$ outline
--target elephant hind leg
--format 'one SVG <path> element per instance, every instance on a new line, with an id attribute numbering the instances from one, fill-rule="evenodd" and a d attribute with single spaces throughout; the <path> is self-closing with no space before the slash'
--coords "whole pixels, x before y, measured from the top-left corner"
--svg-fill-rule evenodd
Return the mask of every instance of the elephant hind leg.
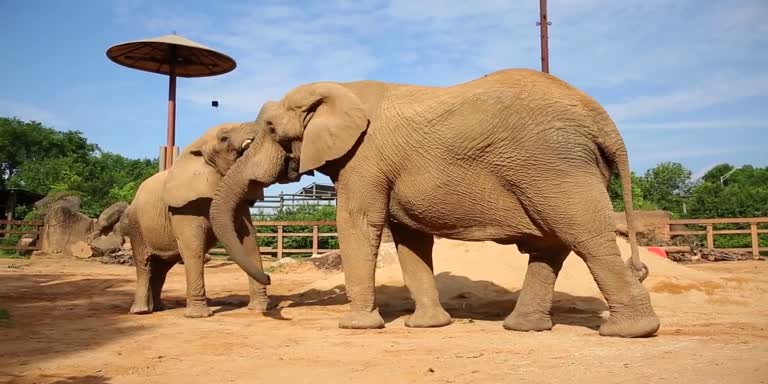
<path id="1" fill-rule="evenodd" d="M 550 330 L 553 326 L 550 313 L 552 305 L 555 283 L 564 261 L 570 252 L 570 248 L 558 242 L 544 247 L 539 247 L 529 252 L 528 266 L 522 288 L 513 311 L 505 320 L 503 324 L 505 329 L 517 331 L 539 331 Z"/>
<path id="2" fill-rule="evenodd" d="M 619 251 L 615 241 L 616 237 L 612 231 L 598 236 L 584 240 L 575 244 L 574 251 L 585 261 L 599 288 L 608 303 L 610 314 L 609 320 L 600 327 L 600 335 L 606 336 L 629 337 L 646 337 L 655 334 L 660 326 L 659 320 L 652 307 L 649 294 L 623 261 L 619 255 Z"/>
<path id="3" fill-rule="evenodd" d="M 175 260 L 165 260 L 158 258 L 153 258 L 150 262 L 151 273 L 150 278 L 150 285 L 153 305 L 152 310 L 155 311 L 161 311 L 166 309 L 166 308 L 161 299 L 161 292 L 166 279 L 167 274 L 177 261 Z"/>
<path id="4" fill-rule="evenodd" d="M 399 223 L 390 221 L 389 226 L 396 244 L 398 256 L 405 282 L 415 303 L 415 313 L 404 322 L 406 326 L 415 328 L 438 327 L 447 325 L 451 323 L 451 318 L 439 302 L 439 295 L 434 276 L 432 261 L 432 254 L 434 242 L 434 237 L 430 234 L 423 233 L 407 227 Z"/>
<path id="5" fill-rule="evenodd" d="M 659 320 L 652 307 L 649 294 L 623 261 L 618 247 L 616 243 L 615 224 L 611 217 L 612 207 L 601 175 L 597 172 L 565 174 L 555 173 L 550 175 L 549 184 L 526 190 L 524 204 L 541 226 L 552 233 L 584 260 L 609 306 L 610 319 L 600 327 L 600 334 L 606 336 L 633 337 L 652 336 L 659 329 Z M 554 196 L 551 191 L 559 191 Z"/>

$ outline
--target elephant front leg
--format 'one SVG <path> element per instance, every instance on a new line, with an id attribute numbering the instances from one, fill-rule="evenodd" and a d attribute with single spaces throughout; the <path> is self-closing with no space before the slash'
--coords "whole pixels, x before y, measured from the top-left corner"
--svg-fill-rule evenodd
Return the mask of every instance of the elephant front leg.
<path id="1" fill-rule="evenodd" d="M 363 213 L 351 213 L 344 208 L 344 202 L 340 196 L 337 222 L 337 226 L 347 295 L 350 301 L 350 311 L 343 316 L 339 323 L 339 328 L 358 329 L 372 329 L 384 327 L 384 322 L 375 303 L 375 269 L 384 221 L 383 213 L 375 219 Z"/>
<path id="2" fill-rule="evenodd" d="M 191 229 L 196 228 L 205 228 L 200 224 L 184 220 L 182 221 L 175 217 L 176 221 L 173 222 L 174 228 L 177 232 L 176 237 L 178 247 L 184 264 L 186 279 L 186 288 L 187 301 L 186 305 L 185 316 L 191 318 L 200 318 L 212 316 L 212 312 L 207 303 L 204 278 L 204 272 L 205 232 L 199 233 Z"/>
<path id="3" fill-rule="evenodd" d="M 432 261 L 432 254 L 434 243 L 434 237 L 430 234 L 426 234 L 407 227 L 399 223 L 390 221 L 389 225 L 394 240 L 397 246 L 398 256 L 405 282 L 415 303 L 415 313 L 404 322 L 406 326 L 416 328 L 439 327 L 451 324 L 451 317 L 440 304 L 439 295 L 434 276 Z"/>
<path id="4" fill-rule="evenodd" d="M 564 262 L 570 251 L 566 246 L 557 246 L 544 250 L 539 250 L 530 252 L 528 267 L 521 291 L 513 312 L 506 318 L 503 324 L 505 329 L 518 331 L 539 331 L 550 330 L 553 326 L 550 313 L 553 300 L 555 282 Z"/>

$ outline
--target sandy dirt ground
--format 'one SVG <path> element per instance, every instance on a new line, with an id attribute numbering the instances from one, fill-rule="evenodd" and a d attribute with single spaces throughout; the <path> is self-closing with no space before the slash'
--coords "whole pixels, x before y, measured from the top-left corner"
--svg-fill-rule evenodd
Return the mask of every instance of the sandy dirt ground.
<path id="1" fill-rule="evenodd" d="M 579 383 L 588 382 L 633 383 L 768 383 L 768 261 L 708 263 L 690 266 L 679 265 L 644 251 L 641 255 L 652 271 L 646 283 L 663 326 L 656 337 L 641 339 L 600 338 L 596 330 L 607 314 L 605 305 L 583 262 L 572 254 L 567 261 L 556 288 L 553 331 L 525 334 L 503 330 L 501 322 L 514 306 L 528 259 L 512 246 L 439 240 L 436 247 L 435 266 L 443 303 L 454 319 L 454 324 L 438 329 L 407 329 L 403 322 L 413 307 L 396 263 L 377 271 L 377 295 L 387 328 L 363 331 L 337 329 L 337 320 L 347 307 L 341 273 L 318 271 L 305 262 L 273 270 L 270 294 L 278 308 L 264 315 L 247 310 L 247 283 L 244 275 L 229 261 L 213 261 L 206 266 L 207 290 L 215 316 L 204 319 L 184 319 L 184 273 L 181 264 L 171 271 L 163 297 L 172 309 L 148 315 L 129 315 L 135 280 L 134 267 L 49 257 L 20 260 L 0 259 L 0 307 L 9 310 L 12 319 L 0 321 L 0 382 L 19 383 L 422 383 Z M 626 244 L 620 240 L 622 251 L 628 256 Z"/>

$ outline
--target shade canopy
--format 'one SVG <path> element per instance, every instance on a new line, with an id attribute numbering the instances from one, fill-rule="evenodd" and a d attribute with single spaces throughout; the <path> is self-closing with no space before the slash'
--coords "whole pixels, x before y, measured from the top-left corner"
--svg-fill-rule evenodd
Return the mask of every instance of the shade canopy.
<path id="1" fill-rule="evenodd" d="M 132 68 L 149 72 L 182 77 L 202 77 L 219 75 L 235 70 L 236 62 L 230 57 L 203 45 L 177 35 L 166 35 L 159 37 L 122 43 L 109 48 L 106 53 L 109 59 L 121 65 Z M 172 62 L 175 58 L 175 67 L 172 74 Z"/>

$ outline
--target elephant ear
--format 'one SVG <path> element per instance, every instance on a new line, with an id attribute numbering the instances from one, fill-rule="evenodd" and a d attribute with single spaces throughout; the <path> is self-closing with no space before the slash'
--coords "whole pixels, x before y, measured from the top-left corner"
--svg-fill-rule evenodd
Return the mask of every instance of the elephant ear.
<path id="1" fill-rule="evenodd" d="M 180 155 L 176 162 L 171 167 L 165 182 L 163 195 L 164 201 L 168 206 L 175 207 L 181 207 L 197 199 L 206 198 L 213 198 L 217 186 L 222 176 L 215 169 L 206 162 L 199 148 L 190 148 Z"/>
<path id="2" fill-rule="evenodd" d="M 308 86 L 303 94 L 307 96 L 302 98 L 304 122 L 304 129 L 300 153 L 299 173 L 303 173 L 317 168 L 329 161 L 340 158 L 352 148 L 362 133 L 367 129 L 369 120 L 365 109 L 359 98 L 350 90 L 334 83 L 317 83 Z"/>

